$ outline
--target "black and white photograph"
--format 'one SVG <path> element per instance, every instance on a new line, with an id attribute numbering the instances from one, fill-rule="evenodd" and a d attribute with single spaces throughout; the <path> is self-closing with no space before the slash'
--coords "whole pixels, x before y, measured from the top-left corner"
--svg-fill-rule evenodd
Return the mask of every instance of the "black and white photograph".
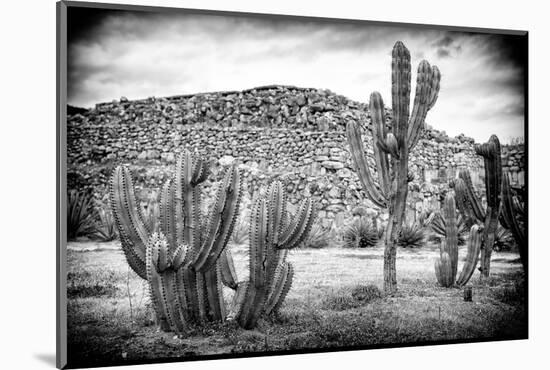
<path id="1" fill-rule="evenodd" d="M 528 31 L 221 11 L 69 2 L 57 3 L 61 114 L 58 121 L 62 201 L 58 201 L 64 232 L 58 244 L 58 352 L 63 354 L 59 367 L 77 368 L 340 351 L 528 339 L 529 197 L 527 74 L 528 70 Z"/>

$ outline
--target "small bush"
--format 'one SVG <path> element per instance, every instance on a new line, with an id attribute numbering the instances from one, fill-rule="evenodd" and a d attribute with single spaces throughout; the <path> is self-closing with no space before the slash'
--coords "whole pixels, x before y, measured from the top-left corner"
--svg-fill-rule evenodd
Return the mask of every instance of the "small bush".
<path id="1" fill-rule="evenodd" d="M 93 274 L 87 271 L 74 273 L 70 271 L 67 276 L 67 298 L 77 298 L 100 297 L 104 296 L 113 297 L 117 294 L 118 289 L 115 283 L 118 279 L 114 271 L 99 271 Z"/>
<path id="2" fill-rule="evenodd" d="M 378 230 L 373 226 L 371 222 L 362 217 L 361 217 L 354 220 L 351 224 L 346 227 L 343 232 L 342 237 L 344 243 L 344 247 L 353 248 L 363 248 L 372 247 L 376 245 L 379 239 Z"/>
<path id="3" fill-rule="evenodd" d="M 337 293 L 339 294 L 330 295 L 325 298 L 322 303 L 322 308 L 333 311 L 342 311 L 355 308 L 360 306 L 360 303 L 347 293 Z"/>
<path id="4" fill-rule="evenodd" d="M 329 230 L 325 230 L 320 224 L 315 223 L 306 237 L 301 246 L 304 248 L 310 248 L 319 249 L 328 247 L 329 245 L 330 234 Z"/>
<path id="5" fill-rule="evenodd" d="M 118 239 L 118 232 L 114 217 L 111 210 L 107 209 L 99 208 L 97 212 L 99 216 L 99 221 L 96 225 L 95 235 L 102 241 L 110 241 Z"/>
<path id="6" fill-rule="evenodd" d="M 514 245 L 514 240 L 513 236 L 510 231 L 499 225 L 495 234 L 495 238 L 493 246 L 493 250 L 498 251 L 510 251 Z"/>
<path id="7" fill-rule="evenodd" d="M 79 236 L 84 236 L 93 234 L 96 228 L 95 221 L 95 210 L 93 203 L 92 196 L 88 194 L 80 194 L 75 190 L 71 190 L 68 195 L 67 212 L 67 237 L 69 240 L 74 239 Z"/>
<path id="8" fill-rule="evenodd" d="M 234 227 L 233 232 L 231 236 L 231 242 L 234 244 L 245 244 L 248 242 L 249 222 L 244 218 L 240 217 L 237 221 Z"/>
<path id="9" fill-rule="evenodd" d="M 150 196 L 145 205 L 141 205 L 145 223 L 147 224 L 149 228 L 152 232 L 156 232 L 159 230 L 160 210 L 158 201 L 156 195 Z"/>
<path id="10" fill-rule="evenodd" d="M 407 248 L 419 248 L 423 246 L 425 242 L 426 238 L 426 233 L 424 228 L 417 223 L 403 225 L 397 244 L 402 247 Z"/>
<path id="11" fill-rule="evenodd" d="M 374 300 L 382 297 L 382 294 L 380 290 L 377 286 L 371 284 L 366 286 L 360 285 L 356 286 L 352 291 L 351 296 L 356 300 L 364 303 L 368 303 Z"/>

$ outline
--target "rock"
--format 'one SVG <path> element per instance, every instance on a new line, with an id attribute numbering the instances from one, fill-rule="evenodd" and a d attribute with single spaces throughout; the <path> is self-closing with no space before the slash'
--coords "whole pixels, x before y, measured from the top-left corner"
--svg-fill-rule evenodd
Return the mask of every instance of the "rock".
<path id="1" fill-rule="evenodd" d="M 325 161 L 321 163 L 322 166 L 329 169 L 338 170 L 344 168 L 344 164 L 340 162 L 336 161 L 332 161 L 328 160 L 330 161 Z"/>

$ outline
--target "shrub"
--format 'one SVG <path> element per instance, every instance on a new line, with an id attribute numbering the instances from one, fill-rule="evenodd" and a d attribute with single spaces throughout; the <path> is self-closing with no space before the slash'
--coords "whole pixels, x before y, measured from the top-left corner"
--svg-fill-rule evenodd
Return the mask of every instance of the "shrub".
<path id="1" fill-rule="evenodd" d="M 344 229 L 342 237 L 344 243 L 344 247 L 353 248 L 363 248 L 372 247 L 376 245 L 379 239 L 378 230 L 373 226 L 371 222 L 362 217 L 356 219 L 349 225 Z"/>
<path id="2" fill-rule="evenodd" d="M 90 235 L 94 233 L 96 228 L 95 221 L 95 209 L 93 206 L 93 201 L 90 194 L 80 194 L 75 190 L 71 190 L 68 195 L 67 212 L 67 238 L 70 240 L 80 236 Z"/>
<path id="3" fill-rule="evenodd" d="M 329 246 L 330 233 L 329 230 L 325 230 L 320 224 L 315 223 L 301 245 L 301 247 L 306 248 L 310 248 L 319 249 L 324 248 Z"/>
<path id="4" fill-rule="evenodd" d="M 233 232 L 231 236 L 231 243 L 236 244 L 246 244 L 248 241 L 249 222 L 243 217 L 240 217 L 237 221 L 234 227 Z"/>
<path id="5" fill-rule="evenodd" d="M 151 195 L 145 204 L 145 205 L 141 204 L 144 220 L 149 227 L 152 233 L 157 232 L 159 228 L 160 210 L 158 201 L 156 195 Z"/>
<path id="6" fill-rule="evenodd" d="M 426 237 L 426 233 L 424 228 L 420 224 L 416 223 L 403 225 L 397 244 L 402 247 L 407 248 L 419 248 L 423 246 L 425 242 Z"/>
<path id="7" fill-rule="evenodd" d="M 514 240 L 513 236 L 510 231 L 499 225 L 495 234 L 495 238 L 493 246 L 493 250 L 498 251 L 507 251 L 511 250 L 514 244 Z"/>
<path id="8" fill-rule="evenodd" d="M 333 311 L 342 311 L 359 307 L 360 303 L 347 293 L 340 292 L 340 293 L 329 295 L 322 300 L 322 308 Z"/>
<path id="9" fill-rule="evenodd" d="M 99 221 L 96 225 L 95 235 L 103 241 L 110 241 L 114 240 L 118 238 L 118 231 L 113 215 L 109 209 L 98 208 Z"/>
<path id="10" fill-rule="evenodd" d="M 368 303 L 374 300 L 382 297 L 381 290 L 376 286 L 371 284 L 369 285 L 359 285 L 353 288 L 351 295 L 356 301 L 359 301 L 364 303 Z"/>

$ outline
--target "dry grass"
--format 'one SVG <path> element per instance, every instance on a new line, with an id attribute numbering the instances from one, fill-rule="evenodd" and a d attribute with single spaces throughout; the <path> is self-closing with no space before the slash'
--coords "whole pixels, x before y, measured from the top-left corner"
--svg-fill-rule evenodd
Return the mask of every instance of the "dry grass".
<path id="1" fill-rule="evenodd" d="M 201 355 L 364 346 L 496 338 L 526 338 L 527 322 L 524 303 L 523 275 L 517 254 L 495 252 L 492 264 L 492 279 L 486 284 L 480 284 L 478 271 L 472 279 L 473 302 L 464 302 L 460 289 L 447 289 L 437 286 L 432 261 L 439 254 L 437 246 L 426 246 L 419 250 L 399 249 L 397 264 L 399 292 L 392 297 L 373 297 L 360 301 L 355 294 L 359 286 L 373 285 L 382 290 L 383 250 L 381 246 L 370 249 L 345 249 L 333 248 L 296 250 L 289 257 L 295 267 L 295 279 L 280 316 L 261 323 L 255 331 L 245 331 L 228 323 L 211 325 L 194 329 L 185 339 L 159 332 L 155 325 L 144 282 L 130 271 L 116 243 L 70 243 L 68 256 L 69 283 L 85 292 L 90 287 L 92 294 L 75 294 L 69 301 L 69 355 L 71 366 L 133 363 L 153 359 L 180 358 Z M 246 247 L 242 245 L 231 246 L 240 280 L 245 279 L 247 274 Z M 233 293 L 228 289 L 224 292 L 228 301 Z M 108 289 L 104 295 L 99 287 L 103 283 Z M 466 251 L 461 247 L 460 255 L 463 259 Z"/>

